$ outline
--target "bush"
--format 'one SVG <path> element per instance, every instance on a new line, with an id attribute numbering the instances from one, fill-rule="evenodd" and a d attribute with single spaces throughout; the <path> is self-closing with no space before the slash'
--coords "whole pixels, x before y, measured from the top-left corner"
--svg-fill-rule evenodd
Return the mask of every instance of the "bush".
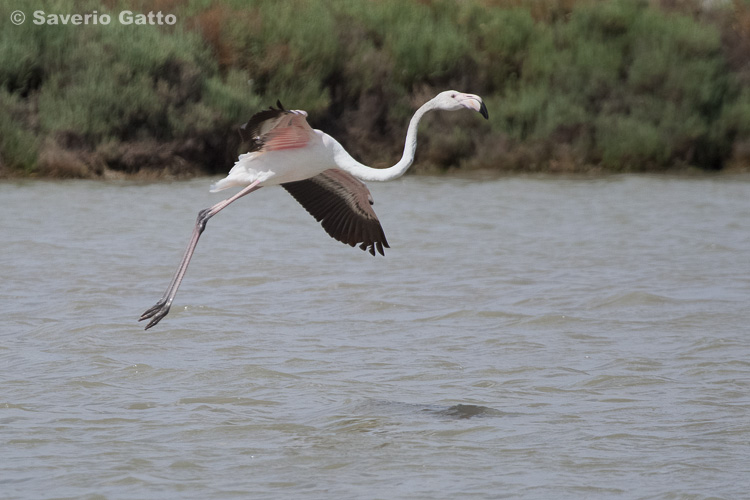
<path id="1" fill-rule="evenodd" d="M 23 116 L 29 113 L 22 99 L 16 95 L 10 94 L 4 89 L 0 89 L 0 108 L 5 112 L 0 113 L 0 165 L 5 161 L 9 166 L 26 173 L 31 173 L 36 163 L 40 140 L 33 130 L 18 125 L 24 121 Z"/>
<path id="2" fill-rule="evenodd" d="M 598 164 L 611 169 L 662 169 L 677 165 L 690 164 L 712 169 L 722 162 L 720 148 L 712 148 L 711 131 L 720 115 L 723 101 L 727 98 L 727 67 L 721 53 L 720 37 L 717 29 L 680 14 L 663 12 L 649 7 L 645 2 L 614 1 L 603 4 L 582 5 L 573 9 L 568 22 L 542 26 L 531 40 L 518 84 L 509 88 L 500 123 L 519 142 L 529 139 L 556 142 L 563 140 L 573 145 L 590 144 L 590 148 L 579 158 L 580 162 Z"/>
<path id="3" fill-rule="evenodd" d="M 603 168 L 615 170 L 661 170 L 689 165 L 713 169 L 750 160 L 750 78 L 747 67 L 750 40 L 750 11 L 741 1 L 728 8 L 706 11 L 700 2 L 659 3 L 645 0 L 613 0 L 605 2 L 561 0 L 432 0 L 428 1 L 266 0 L 176 0 L 165 3 L 180 21 L 176 26 L 56 26 L 38 26 L 29 20 L 21 26 L 5 26 L 0 32 L 0 150 L 3 166 L 25 172 L 48 171 L 49 158 L 69 158 L 75 173 L 89 168 L 94 175 L 106 168 L 133 171 L 145 168 L 213 172 L 226 170 L 238 152 L 238 135 L 232 130 L 256 111 L 280 100 L 288 107 L 309 110 L 311 124 L 335 135 L 355 156 L 380 167 L 400 156 L 407 122 L 416 107 L 443 88 L 454 88 L 483 95 L 490 111 L 490 126 L 457 113 L 426 119 L 417 166 L 447 168 L 459 166 L 503 168 Z M 99 3 L 57 0 L 49 12 L 106 12 Z M 37 7 L 29 0 L 0 5 L 0 16 L 6 22 L 16 8 L 31 14 Z M 149 10 L 154 7 L 140 0 L 109 2 L 112 16 L 122 10 Z"/>
<path id="4" fill-rule="evenodd" d="M 30 171 L 36 167 L 33 153 L 43 142 L 88 153 L 105 144 L 153 141 L 204 142 L 193 147 L 191 153 L 204 154 L 214 145 L 215 153 L 224 160 L 227 141 L 211 137 L 226 134 L 258 105 L 242 72 L 234 69 L 223 78 L 209 50 L 197 34 L 176 29 L 170 33 L 155 26 L 124 26 L 115 21 L 108 25 L 68 26 L 37 26 L 28 20 L 23 25 L 4 30 L 0 44 L 0 84 L 15 100 L 4 98 L 4 105 L 20 106 L 19 98 L 37 113 L 33 116 L 11 115 L 10 120 L 18 131 L 3 139 L 0 152 L 9 166 Z M 27 154 L 19 156 L 17 144 L 27 144 L 30 130 L 37 136 Z M 59 12 L 86 12 L 86 6 L 69 7 L 62 1 Z M 130 165 L 125 169 L 136 170 L 139 165 Z M 8 126 L 8 117 L 0 125 Z"/>

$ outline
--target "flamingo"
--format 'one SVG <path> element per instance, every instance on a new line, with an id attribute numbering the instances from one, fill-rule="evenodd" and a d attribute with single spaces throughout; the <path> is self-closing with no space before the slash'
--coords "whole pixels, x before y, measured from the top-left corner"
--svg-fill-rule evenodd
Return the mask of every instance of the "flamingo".
<path id="1" fill-rule="evenodd" d="M 278 100 L 277 106 L 257 113 L 240 129 L 241 136 L 250 143 L 250 151 L 241 155 L 227 176 L 211 186 L 211 193 L 237 186 L 244 187 L 234 195 L 199 212 L 190 240 L 180 263 L 167 289 L 159 301 L 141 315 L 139 321 L 150 319 L 145 329 L 151 328 L 167 315 L 184 276 L 199 239 L 209 220 L 233 202 L 265 186 L 281 185 L 319 222 L 332 238 L 352 246 L 357 246 L 375 256 L 377 252 L 384 256 L 384 248 L 389 248 L 383 229 L 372 207 L 373 198 L 363 181 L 388 181 L 402 176 L 412 164 L 416 151 L 418 125 L 423 116 L 431 110 L 459 110 L 465 108 L 479 112 L 487 120 L 488 111 L 480 96 L 449 90 L 440 93 L 417 109 L 408 126 L 403 155 L 394 166 L 382 169 L 371 168 L 358 162 L 333 138 L 320 130 L 312 129 L 306 121 L 307 113 L 301 110 L 285 110 Z"/>

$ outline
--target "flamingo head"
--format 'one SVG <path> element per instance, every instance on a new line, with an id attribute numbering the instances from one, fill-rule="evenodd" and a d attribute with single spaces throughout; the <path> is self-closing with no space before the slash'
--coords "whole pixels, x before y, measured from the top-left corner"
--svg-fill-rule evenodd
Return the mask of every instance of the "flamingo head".
<path id="1" fill-rule="evenodd" d="M 477 95 L 464 93 L 453 90 L 449 90 L 439 93 L 433 100 L 436 108 L 452 111 L 467 108 L 478 112 L 486 119 L 488 119 L 488 111 L 481 97 Z"/>

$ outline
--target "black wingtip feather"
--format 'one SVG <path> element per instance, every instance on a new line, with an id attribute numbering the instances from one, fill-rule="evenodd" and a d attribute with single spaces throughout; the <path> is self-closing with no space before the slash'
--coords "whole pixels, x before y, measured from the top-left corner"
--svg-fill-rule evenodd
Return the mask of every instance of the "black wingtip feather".
<path id="1" fill-rule="evenodd" d="M 384 248 L 389 248 L 384 232 L 375 214 L 370 207 L 371 195 L 363 183 L 344 171 L 330 169 L 309 179 L 281 184 L 323 227 L 330 236 L 341 242 L 368 252 L 375 257 L 377 252 L 384 256 Z"/>

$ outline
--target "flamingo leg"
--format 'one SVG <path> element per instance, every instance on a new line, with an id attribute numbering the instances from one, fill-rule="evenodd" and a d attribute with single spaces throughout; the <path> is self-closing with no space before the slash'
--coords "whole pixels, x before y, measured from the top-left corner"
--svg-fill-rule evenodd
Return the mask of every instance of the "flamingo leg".
<path id="1" fill-rule="evenodd" d="M 183 279 L 200 237 L 204 230 L 209 219 L 238 199 L 262 187 L 259 185 L 260 181 L 255 181 L 233 196 L 199 212 L 191 238 L 180 263 L 169 285 L 164 294 L 161 298 L 155 305 L 144 312 L 138 320 L 141 321 L 152 318 L 145 328 L 145 331 L 156 325 L 163 318 L 167 315 L 179 287 Z"/>

